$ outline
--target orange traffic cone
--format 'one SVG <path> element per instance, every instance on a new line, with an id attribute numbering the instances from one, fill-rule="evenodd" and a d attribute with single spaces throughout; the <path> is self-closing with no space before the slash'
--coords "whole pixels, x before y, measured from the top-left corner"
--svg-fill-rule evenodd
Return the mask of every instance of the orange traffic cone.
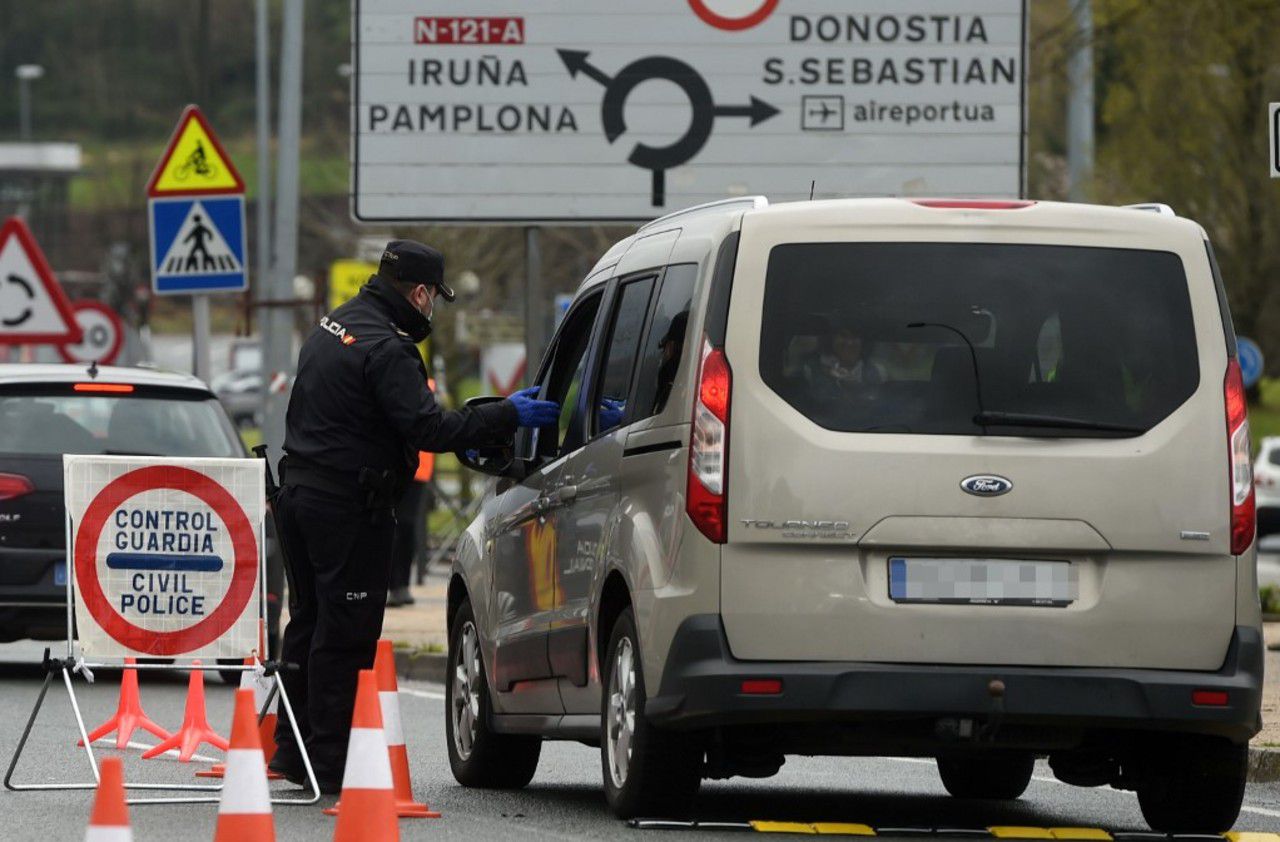
<path id="1" fill-rule="evenodd" d="M 227 753 L 226 774 L 220 800 L 214 842 L 274 842 L 275 834 L 263 754 L 257 728 L 257 715 L 253 691 L 249 689 L 238 689 L 236 695 L 230 745 Z"/>
<path id="2" fill-rule="evenodd" d="M 343 807 L 338 815 L 333 842 L 398 842 L 399 838 L 394 792 L 386 741 L 383 729 L 376 680 L 373 670 L 360 670 L 341 795 Z"/>
<path id="3" fill-rule="evenodd" d="M 266 764 L 270 762 L 276 751 L 274 733 L 277 721 L 277 711 L 278 697 L 273 697 L 270 710 L 264 715 L 259 726 L 259 736 Z M 239 689 L 253 690 L 255 710 L 261 711 L 271 690 L 272 681 L 264 675 L 260 675 L 253 670 L 244 670 L 241 674 Z M 223 778 L 225 774 L 225 763 L 216 763 L 206 770 L 197 771 L 195 776 L 203 778 Z M 268 780 L 281 780 L 284 775 L 268 770 L 267 774 Z M 253 666 L 257 663 L 253 657 L 244 658 L 245 666 Z"/>
<path id="4" fill-rule="evenodd" d="M 392 771 L 397 813 L 401 817 L 430 818 L 441 818 L 441 813 L 432 810 L 424 803 L 414 802 L 407 751 L 400 712 L 393 646 L 391 639 L 379 639 L 374 667 L 378 688 L 383 723 Z"/>
<path id="5" fill-rule="evenodd" d="M 184 763 L 189 762 L 200 743 L 207 743 L 223 751 L 228 749 L 228 742 L 216 733 L 208 724 L 205 701 L 203 673 L 200 669 L 191 669 L 188 692 L 183 723 L 179 730 L 169 737 L 147 751 L 142 755 L 142 759 L 150 759 L 176 748 L 179 749 L 179 760 Z M 198 668 L 202 662 L 195 660 L 192 665 Z"/>
<path id="6" fill-rule="evenodd" d="M 132 842 L 132 833 L 130 828 L 123 781 L 123 761 L 116 756 L 102 759 L 99 768 L 100 779 L 84 842 Z"/>
<path id="7" fill-rule="evenodd" d="M 111 718 L 88 734 L 91 742 L 98 740 L 114 731 L 117 733 L 116 748 L 121 751 L 126 748 L 130 738 L 136 729 L 141 728 L 162 740 L 166 740 L 171 736 L 169 732 L 157 725 L 146 715 L 141 706 L 137 671 L 131 667 L 136 663 L 135 658 L 126 658 L 125 664 L 129 666 L 122 673 L 120 695 L 117 710 Z M 78 740 L 77 744 L 83 746 L 83 740 Z"/>

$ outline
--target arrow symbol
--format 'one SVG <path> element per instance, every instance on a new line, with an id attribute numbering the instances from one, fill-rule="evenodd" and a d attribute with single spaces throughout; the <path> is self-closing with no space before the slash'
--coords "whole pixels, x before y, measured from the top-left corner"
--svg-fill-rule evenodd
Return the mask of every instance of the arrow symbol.
<path id="1" fill-rule="evenodd" d="M 714 112 L 716 116 L 728 116 L 733 117 L 742 116 L 750 118 L 750 127 L 754 127 L 760 123 L 780 113 L 779 109 L 751 95 L 749 105 L 743 106 L 735 106 L 717 105 Z"/>
<path id="2" fill-rule="evenodd" d="M 563 49 L 556 50 L 572 78 L 576 78 L 580 72 L 605 87 L 611 84 L 612 78 L 588 61 L 589 52 Z"/>

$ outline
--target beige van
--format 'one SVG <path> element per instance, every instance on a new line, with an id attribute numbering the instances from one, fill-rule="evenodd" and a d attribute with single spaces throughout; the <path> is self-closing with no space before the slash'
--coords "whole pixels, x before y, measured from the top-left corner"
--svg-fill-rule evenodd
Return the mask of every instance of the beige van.
<path id="1" fill-rule="evenodd" d="M 1255 517 L 1245 400 L 1223 285 L 1203 228 L 1159 205 L 1118 208 L 1043 202 L 879 199 L 770 204 L 754 197 L 705 205 L 658 219 L 611 248 L 581 285 L 535 377 L 543 398 L 563 403 L 561 423 L 462 459 L 500 480 L 461 543 L 448 595 L 451 664 L 446 722 L 452 771 L 468 787 L 521 787 L 533 777 L 544 738 L 599 744 L 606 800 L 619 816 L 688 814 L 703 778 L 774 775 L 789 755 L 932 756 L 947 790 L 957 798 L 1017 799 L 1041 757 L 1065 783 L 1134 789 L 1149 825 L 1160 831 L 1221 832 L 1236 820 L 1244 790 L 1248 739 L 1259 730 L 1263 655 L 1255 566 Z"/>

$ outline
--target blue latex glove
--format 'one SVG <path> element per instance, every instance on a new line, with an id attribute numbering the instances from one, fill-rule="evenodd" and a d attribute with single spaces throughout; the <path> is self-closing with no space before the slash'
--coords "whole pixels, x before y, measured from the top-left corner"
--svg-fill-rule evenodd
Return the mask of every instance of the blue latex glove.
<path id="1" fill-rule="evenodd" d="M 599 427 L 600 431 L 610 430 L 618 426 L 621 422 L 625 413 L 625 402 L 602 397 L 598 411 Z"/>
<path id="2" fill-rule="evenodd" d="M 473 449 L 469 449 L 465 451 L 465 456 L 473 462 L 478 462 L 480 454 L 478 450 Z"/>
<path id="3" fill-rule="evenodd" d="M 538 428 L 556 424 L 560 415 L 560 405 L 554 402 L 539 400 L 535 397 L 540 387 L 531 387 L 512 394 L 508 399 L 516 408 L 519 426 Z"/>

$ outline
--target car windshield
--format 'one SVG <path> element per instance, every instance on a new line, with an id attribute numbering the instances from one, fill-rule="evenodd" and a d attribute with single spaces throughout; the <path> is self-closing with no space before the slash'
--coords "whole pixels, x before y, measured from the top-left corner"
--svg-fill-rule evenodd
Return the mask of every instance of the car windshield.
<path id="1" fill-rule="evenodd" d="M 760 356 L 761 377 L 777 394 L 820 426 L 839 431 L 1061 437 L 1138 435 L 1168 416 L 1197 389 L 1199 368 L 1186 275 L 1177 255 L 1157 251 L 1037 245 L 930 243 L 824 243 L 779 245 L 771 251 L 767 272 Z"/>
<path id="2" fill-rule="evenodd" d="M 0 452 L 27 455 L 92 454 L 225 457 L 243 457 L 243 450 L 216 399 L 208 398 L 185 399 L 166 397 L 64 394 L 17 394 L 6 392 L 0 395 Z"/>

